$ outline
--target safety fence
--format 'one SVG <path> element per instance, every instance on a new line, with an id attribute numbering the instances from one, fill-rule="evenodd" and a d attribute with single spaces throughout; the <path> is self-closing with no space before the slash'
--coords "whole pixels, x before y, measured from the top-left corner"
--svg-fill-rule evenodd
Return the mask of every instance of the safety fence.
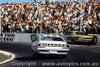
<path id="1" fill-rule="evenodd" d="M 3 42 L 31 42 L 36 38 L 37 34 L 35 33 L 1 33 L 0 36 L 0 41 Z M 100 35 L 96 34 L 91 34 L 96 37 L 97 37 L 97 43 L 94 45 L 100 45 Z"/>
<path id="2" fill-rule="evenodd" d="M 5 42 L 32 42 L 32 39 L 31 35 L 35 35 L 36 37 L 36 34 L 31 34 L 27 33 L 29 34 L 23 33 L 1 33 L 0 36 L 0 41 Z"/>

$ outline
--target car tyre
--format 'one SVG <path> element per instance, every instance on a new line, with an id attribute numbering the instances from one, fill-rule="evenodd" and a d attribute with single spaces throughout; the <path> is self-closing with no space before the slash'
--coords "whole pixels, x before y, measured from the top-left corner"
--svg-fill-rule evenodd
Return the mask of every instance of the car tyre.
<path id="1" fill-rule="evenodd" d="M 32 49 L 32 58 L 36 59 L 38 56 L 38 54 L 34 51 Z"/>
<path id="2" fill-rule="evenodd" d="M 68 55 L 63 55 L 62 58 L 66 58 L 67 56 Z"/>
<path id="3" fill-rule="evenodd" d="M 93 36 L 93 44 L 97 44 L 97 36 Z"/>
<path id="4" fill-rule="evenodd" d="M 72 40 L 72 44 L 75 44 L 75 40 L 73 38 Z"/>

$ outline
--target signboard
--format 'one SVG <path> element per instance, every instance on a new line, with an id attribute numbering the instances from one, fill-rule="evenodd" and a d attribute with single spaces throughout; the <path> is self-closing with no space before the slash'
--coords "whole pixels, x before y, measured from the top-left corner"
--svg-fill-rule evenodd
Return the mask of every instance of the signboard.
<path id="1" fill-rule="evenodd" d="M 4 33 L 1 33 L 0 36 L 0 41 L 13 41 L 15 37 L 15 34 L 13 33 L 6 33 L 8 34 Z"/>

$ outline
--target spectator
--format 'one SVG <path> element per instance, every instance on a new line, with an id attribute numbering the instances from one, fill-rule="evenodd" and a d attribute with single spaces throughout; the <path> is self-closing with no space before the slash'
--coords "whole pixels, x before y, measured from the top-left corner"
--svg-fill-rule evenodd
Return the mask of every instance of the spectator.
<path id="1" fill-rule="evenodd" d="M 81 3 L 77 1 L 71 2 L 50 2 L 49 0 L 45 0 L 42 4 L 42 2 L 34 2 L 30 4 L 28 3 L 22 3 L 21 5 L 21 3 L 3 4 L 0 5 L 2 7 L 1 14 L 1 18 L 2 32 L 13 32 L 22 33 L 20 32 L 27 33 L 38 33 L 36 32 L 41 33 L 39 32 L 48 33 L 54 33 L 59 34 L 63 32 L 64 34 L 67 31 L 71 30 L 75 30 L 79 31 L 80 29 L 87 33 L 89 33 L 89 32 L 93 34 L 95 33 L 99 33 L 100 35 L 100 28 L 99 28 L 100 26 L 98 25 L 100 21 L 100 3 L 94 2 L 86 2 L 88 3 L 84 2 L 82 4 L 82 10 L 81 7 Z M 41 28 L 42 25 L 42 30 Z"/>

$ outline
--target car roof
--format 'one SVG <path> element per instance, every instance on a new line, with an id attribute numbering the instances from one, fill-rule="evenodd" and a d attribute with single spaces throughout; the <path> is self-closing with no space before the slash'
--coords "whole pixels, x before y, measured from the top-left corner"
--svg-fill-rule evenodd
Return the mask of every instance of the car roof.
<path id="1" fill-rule="evenodd" d="M 39 34 L 39 36 L 44 37 L 63 37 L 57 34 Z"/>

